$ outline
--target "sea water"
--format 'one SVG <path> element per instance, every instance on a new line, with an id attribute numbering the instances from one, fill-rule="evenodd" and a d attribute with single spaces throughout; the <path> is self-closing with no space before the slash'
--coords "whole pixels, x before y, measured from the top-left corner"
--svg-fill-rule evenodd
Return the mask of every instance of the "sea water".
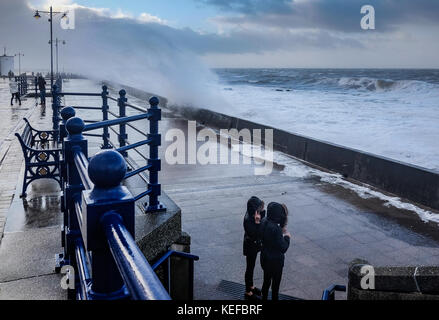
<path id="1" fill-rule="evenodd" d="M 222 95 L 230 107 L 218 111 L 300 134 L 368 152 L 427 168 L 439 171 L 439 70 L 393 69 L 216 69 L 220 82 L 220 88 Z"/>

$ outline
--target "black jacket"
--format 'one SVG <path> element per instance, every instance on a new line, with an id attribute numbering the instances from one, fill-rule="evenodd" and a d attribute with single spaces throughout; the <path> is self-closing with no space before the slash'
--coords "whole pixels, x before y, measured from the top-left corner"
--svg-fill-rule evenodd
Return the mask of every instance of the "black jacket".
<path id="1" fill-rule="evenodd" d="M 44 78 L 43 77 L 39 77 L 38 80 L 38 86 L 40 91 L 43 91 L 47 89 L 45 88 L 46 82 Z"/>
<path id="2" fill-rule="evenodd" d="M 247 212 L 246 212 L 243 223 L 244 229 L 245 231 L 243 245 L 243 253 L 245 256 L 257 254 L 261 249 L 260 228 L 261 224 L 256 224 L 254 220 L 254 215 L 251 215 Z M 264 210 L 261 214 L 261 218 L 266 215 Z"/>
<path id="3" fill-rule="evenodd" d="M 288 250 L 290 243 L 290 238 L 287 236 L 283 236 L 280 224 L 282 224 L 285 218 L 284 210 L 280 204 L 274 203 L 270 203 L 267 208 L 267 218 L 265 218 L 261 221 L 260 230 L 260 237 L 262 241 L 261 260 L 262 267 L 264 268 L 264 264 L 277 264 L 284 265 L 285 252 Z"/>

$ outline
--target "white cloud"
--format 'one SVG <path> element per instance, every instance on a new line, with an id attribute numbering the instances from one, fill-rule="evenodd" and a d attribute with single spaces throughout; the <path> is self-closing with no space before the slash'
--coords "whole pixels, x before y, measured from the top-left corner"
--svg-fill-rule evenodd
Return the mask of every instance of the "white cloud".
<path id="1" fill-rule="evenodd" d="M 140 14 L 138 18 L 139 21 L 145 23 L 157 23 L 165 25 L 169 24 L 167 22 L 167 21 L 162 19 L 158 17 L 145 12 L 144 12 Z"/>

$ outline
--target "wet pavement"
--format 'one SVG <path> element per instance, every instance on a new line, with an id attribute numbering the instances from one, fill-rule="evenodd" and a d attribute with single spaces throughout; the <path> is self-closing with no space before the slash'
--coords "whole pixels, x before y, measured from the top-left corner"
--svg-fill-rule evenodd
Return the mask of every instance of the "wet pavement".
<path id="1" fill-rule="evenodd" d="M 247 199 L 253 195 L 261 197 L 267 205 L 271 201 L 283 202 L 288 206 L 290 213 L 288 228 L 293 237 L 286 257 L 281 289 L 282 294 L 308 299 L 320 299 L 323 289 L 334 283 L 347 285 L 347 270 L 349 262 L 356 258 L 367 259 L 372 265 L 437 265 L 439 261 L 439 236 L 436 225 L 422 222 L 416 214 L 387 206 L 378 199 L 363 199 L 353 192 L 339 186 L 326 183 L 317 178 L 286 175 L 283 165 L 276 165 L 272 173 L 266 176 L 254 176 L 255 164 L 223 165 L 169 165 L 163 159 L 160 180 L 166 193 L 181 207 L 183 230 L 189 233 L 192 239 L 191 251 L 201 257 L 195 264 L 195 299 L 229 299 L 232 295 L 217 289 L 225 281 L 244 283 L 245 260 L 242 251 L 243 228 L 242 223 Z M 8 209 L 5 232 L 0 248 L 0 299 L 13 298 L 29 298 L 62 299 L 64 295 L 57 285 L 59 280 L 53 272 L 53 255 L 61 250 L 59 235 L 60 216 L 59 209 L 59 192 L 56 183 L 38 181 L 30 190 L 28 197 L 24 201 L 17 196 L 17 191 Z M 187 121 L 165 111 L 163 119 L 160 123 L 163 145 L 161 152 L 162 160 L 169 142 L 164 141 L 165 133 L 170 129 L 179 129 L 187 133 Z M 64 91 L 75 91 L 100 92 L 100 87 L 89 80 L 72 80 L 64 84 Z M 32 122 L 37 127 L 49 127 L 51 120 L 51 112 L 44 116 L 38 106 L 32 116 Z M 100 99 L 65 97 L 65 105 L 100 105 Z M 100 112 L 78 110 L 78 117 L 100 120 Z M 260 287 L 262 283 L 262 272 L 258 261 L 255 272 L 255 284 Z M 100 139 L 90 138 L 91 155 L 99 149 Z M 128 129 L 128 140 L 133 143 L 141 138 L 135 131 Z M 10 150 L 9 156 L 22 160 L 21 149 Z M 147 108 L 147 103 L 130 96 L 129 101 Z M 142 156 L 130 151 L 130 156 L 142 163 Z M 141 121 L 135 126 L 148 129 L 147 121 Z M 15 174 L 17 178 L 7 177 L 19 185 L 19 175 Z M 140 150 L 142 155 L 147 155 L 147 147 Z M 42 287 L 38 295 L 35 286 Z M 113 103 L 110 108 L 116 111 L 116 107 Z"/>

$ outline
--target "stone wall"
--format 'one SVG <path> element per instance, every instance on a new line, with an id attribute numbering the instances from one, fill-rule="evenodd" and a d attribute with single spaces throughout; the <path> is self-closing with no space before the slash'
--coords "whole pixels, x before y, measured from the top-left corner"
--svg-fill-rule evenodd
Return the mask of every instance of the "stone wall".
<path id="1" fill-rule="evenodd" d="M 293 133 L 208 110 L 185 107 L 170 107 L 186 118 L 214 128 L 227 129 L 235 128 L 239 130 L 244 128 L 251 129 L 273 129 L 274 148 L 309 163 L 341 174 L 346 177 L 365 183 L 387 192 L 439 211 L 439 172 L 431 170 L 346 147 Z"/>
<path id="2" fill-rule="evenodd" d="M 361 273 L 361 268 L 367 264 L 366 260 L 364 262 L 351 264 L 348 277 L 348 291 L 347 296 L 348 300 L 439 300 L 439 267 L 431 266 L 396 266 L 374 267 L 374 289 L 364 289 L 361 284 L 361 280 L 366 273 Z"/>

